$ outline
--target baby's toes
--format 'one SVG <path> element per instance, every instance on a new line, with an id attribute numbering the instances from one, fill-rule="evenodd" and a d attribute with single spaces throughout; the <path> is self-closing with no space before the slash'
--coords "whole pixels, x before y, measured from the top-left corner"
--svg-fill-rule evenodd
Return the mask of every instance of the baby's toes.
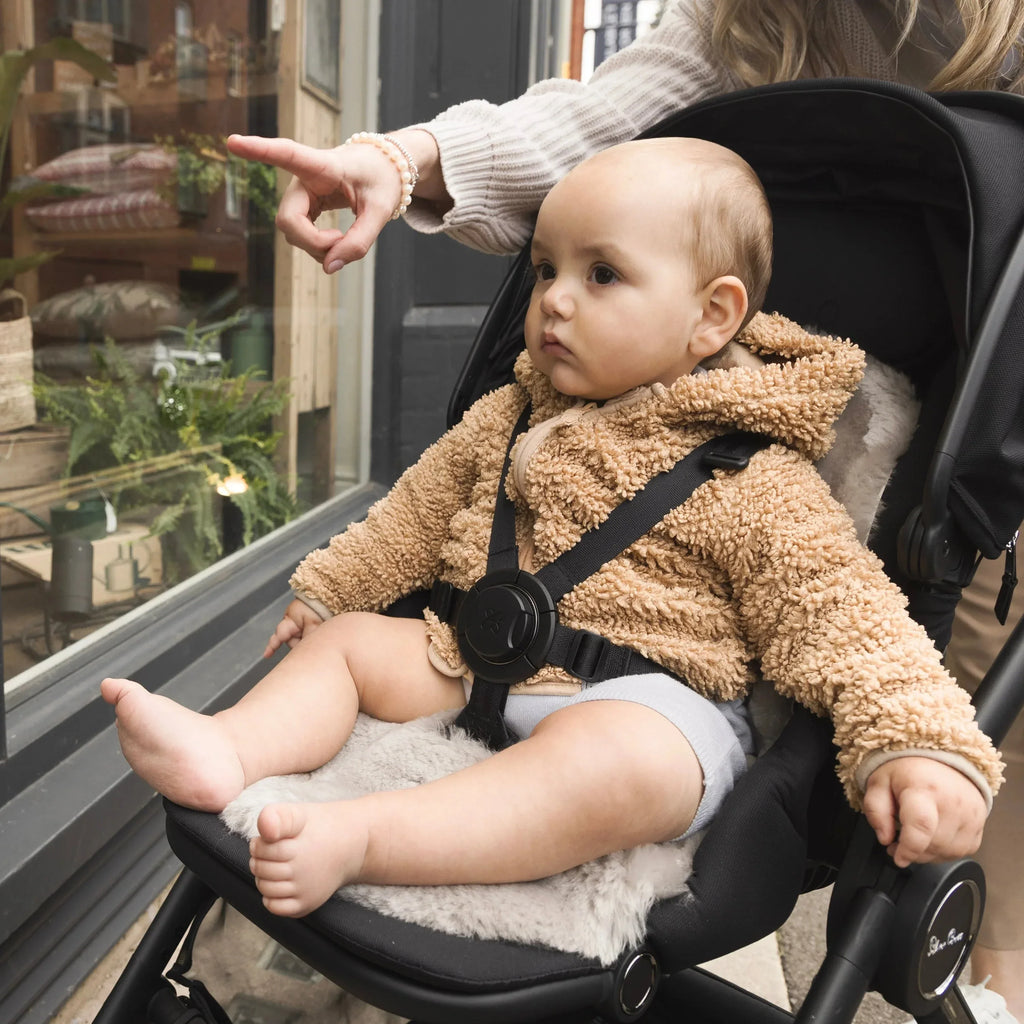
<path id="1" fill-rule="evenodd" d="M 128 679 L 108 677 L 101 681 L 100 687 L 103 698 L 107 703 L 116 706 L 121 699 L 135 691 L 143 688 L 137 683 Z"/>
<path id="2" fill-rule="evenodd" d="M 257 819 L 257 830 L 264 843 L 272 846 L 296 837 L 301 833 L 306 822 L 306 813 L 302 805 L 286 803 L 282 804 L 272 804 L 263 808 Z"/>
<path id="3" fill-rule="evenodd" d="M 256 883 L 266 909 L 277 916 L 296 917 L 304 915 L 311 909 L 306 903 L 296 892 L 294 885 L 290 882 L 276 882 L 264 880 L 257 878 Z"/>
<path id="4" fill-rule="evenodd" d="M 309 913 L 312 908 L 308 906 L 297 898 L 275 899 L 264 897 L 263 904 L 269 912 L 277 916 L 292 918 L 302 917 Z"/>
<path id="5" fill-rule="evenodd" d="M 256 875 L 255 882 L 257 889 L 265 899 L 283 900 L 295 897 L 297 888 L 291 879 L 275 880 Z"/>
<path id="6" fill-rule="evenodd" d="M 258 881 L 262 880 L 270 882 L 291 882 L 294 877 L 293 864 L 291 860 L 274 860 L 253 856 L 250 860 L 250 871 Z"/>
<path id="7" fill-rule="evenodd" d="M 292 882 L 263 880 L 257 878 L 256 883 L 266 909 L 275 915 L 287 917 L 296 917 L 306 915 L 313 907 Z"/>

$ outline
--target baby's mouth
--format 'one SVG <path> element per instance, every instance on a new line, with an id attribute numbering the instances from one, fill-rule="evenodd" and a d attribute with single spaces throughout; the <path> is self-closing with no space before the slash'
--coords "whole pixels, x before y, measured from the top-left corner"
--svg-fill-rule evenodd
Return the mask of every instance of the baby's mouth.
<path id="1" fill-rule="evenodd" d="M 551 354 L 568 353 L 569 349 L 563 344 L 554 332 L 545 331 L 542 335 L 541 342 L 542 350 Z"/>

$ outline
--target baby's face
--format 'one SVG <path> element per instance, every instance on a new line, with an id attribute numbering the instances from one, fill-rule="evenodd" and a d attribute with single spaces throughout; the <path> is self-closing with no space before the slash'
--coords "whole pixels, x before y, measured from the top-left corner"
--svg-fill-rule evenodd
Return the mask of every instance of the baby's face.
<path id="1" fill-rule="evenodd" d="M 608 399 L 643 384 L 670 383 L 693 370 L 698 360 L 687 347 L 701 316 L 701 301 L 683 233 L 683 217 L 666 215 L 659 201 L 660 187 L 609 172 L 613 168 L 581 166 L 552 190 L 540 209 L 531 253 L 536 280 L 525 324 L 526 345 L 535 364 L 562 393 L 593 400 Z"/>

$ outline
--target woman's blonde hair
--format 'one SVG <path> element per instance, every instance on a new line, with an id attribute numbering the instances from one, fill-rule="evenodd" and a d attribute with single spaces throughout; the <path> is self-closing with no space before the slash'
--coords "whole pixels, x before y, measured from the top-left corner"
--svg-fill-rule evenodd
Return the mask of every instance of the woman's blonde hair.
<path id="1" fill-rule="evenodd" d="M 718 0 L 713 7 L 712 46 L 719 56 L 747 85 L 760 85 L 803 77 L 827 77 L 862 74 L 864 70 L 851 65 L 840 34 L 835 4 L 830 0 L 774 0 L 768 5 L 759 0 Z M 930 89 L 947 91 L 997 88 L 1006 56 L 1013 50 L 1021 48 L 1020 39 L 1024 24 L 1024 5 L 1017 0 L 956 0 L 965 31 L 964 41 L 948 63 L 930 84 Z M 900 45 L 910 35 L 919 12 L 920 0 L 893 0 L 893 15 L 898 27 Z"/>

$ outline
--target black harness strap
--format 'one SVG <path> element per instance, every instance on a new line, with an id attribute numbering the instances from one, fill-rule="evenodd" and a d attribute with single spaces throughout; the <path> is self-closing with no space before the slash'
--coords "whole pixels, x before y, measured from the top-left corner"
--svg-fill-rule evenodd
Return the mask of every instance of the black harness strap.
<path id="1" fill-rule="evenodd" d="M 514 506 L 507 496 L 506 485 L 514 443 L 527 426 L 531 409 L 528 403 L 513 431 L 500 477 L 488 554 L 488 574 L 467 592 L 439 580 L 432 587 L 430 607 L 440 619 L 455 626 L 461 652 L 475 675 L 469 701 L 454 723 L 497 750 L 515 741 L 503 718 L 509 686 L 534 674 L 544 664 L 555 665 L 587 683 L 633 674 L 666 671 L 664 667 L 633 650 L 616 644 L 595 633 L 563 626 L 558 621 L 557 604 L 572 589 L 649 532 L 667 514 L 684 503 L 698 486 L 712 478 L 714 469 L 743 469 L 752 455 L 772 442 L 763 435 L 740 431 L 712 439 L 692 451 L 670 469 L 652 478 L 641 490 L 612 510 L 602 525 L 584 534 L 576 545 L 533 574 L 519 569 Z"/>
<path id="2" fill-rule="evenodd" d="M 514 427 L 507 449 L 499 481 L 489 544 L 487 568 L 488 573 L 503 569 L 517 569 L 519 565 L 519 554 L 516 536 L 515 511 L 514 505 L 507 497 L 506 485 L 511 466 L 513 448 L 518 437 L 527 430 L 532 409 L 531 404 L 527 402 Z"/>
<path id="3" fill-rule="evenodd" d="M 697 447 L 668 470 L 652 477 L 642 489 L 613 509 L 599 527 L 586 533 L 574 547 L 564 552 L 536 573 L 557 603 L 579 583 L 595 573 L 605 564 L 653 529 L 669 512 L 683 504 L 698 487 L 712 478 L 714 469 L 745 469 L 751 455 L 770 444 L 767 436 L 746 432 L 736 432 L 711 439 Z M 504 503 L 511 506 L 501 487 Z"/>

